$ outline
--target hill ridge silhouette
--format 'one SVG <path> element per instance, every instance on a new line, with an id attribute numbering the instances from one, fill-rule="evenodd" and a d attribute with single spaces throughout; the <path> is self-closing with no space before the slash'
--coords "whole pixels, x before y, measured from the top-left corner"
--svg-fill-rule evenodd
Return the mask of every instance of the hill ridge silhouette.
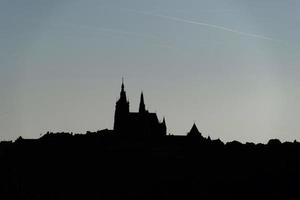
<path id="1" fill-rule="evenodd" d="M 178 199 L 266 199 L 292 199 L 298 192 L 298 184 L 300 176 L 300 145 L 297 141 L 281 143 L 277 140 L 270 140 L 268 144 L 240 143 L 236 141 L 224 143 L 219 140 L 212 140 L 202 137 L 186 136 L 130 137 L 100 133 L 77 134 L 73 135 L 68 133 L 48 133 L 38 139 L 24 139 L 20 138 L 13 142 L 0 142 L 0 171 L 4 173 L 0 180 L 0 195 L 5 199 L 128 199 L 155 199 L 159 198 Z"/>

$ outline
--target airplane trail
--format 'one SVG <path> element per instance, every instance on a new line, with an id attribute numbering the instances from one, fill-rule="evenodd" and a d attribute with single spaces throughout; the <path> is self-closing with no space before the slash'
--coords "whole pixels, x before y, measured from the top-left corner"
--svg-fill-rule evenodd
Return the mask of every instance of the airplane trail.
<path id="1" fill-rule="evenodd" d="M 245 32 L 229 28 L 219 25 L 212 24 L 208 23 L 191 20 L 170 16 L 166 15 L 158 14 L 150 12 L 139 11 L 130 9 L 126 9 L 127 11 L 141 14 L 146 15 L 157 17 L 174 21 L 179 22 L 191 24 L 203 26 L 211 28 L 229 32 L 244 36 L 246 36 L 260 39 L 272 41 L 273 41 L 277 40 L 263 35 L 261 35 L 250 33 Z"/>

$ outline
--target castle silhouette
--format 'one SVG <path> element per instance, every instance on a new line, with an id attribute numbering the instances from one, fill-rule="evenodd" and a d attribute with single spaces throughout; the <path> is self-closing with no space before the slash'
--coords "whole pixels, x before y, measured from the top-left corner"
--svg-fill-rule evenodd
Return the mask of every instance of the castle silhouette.
<path id="1" fill-rule="evenodd" d="M 143 91 L 140 97 L 139 112 L 130 112 L 129 106 L 129 102 L 126 96 L 126 92 L 124 88 L 124 81 L 122 80 L 121 90 L 119 99 L 116 103 L 115 109 L 114 124 L 114 131 L 119 134 L 122 135 L 138 137 L 151 136 L 165 136 L 167 132 L 166 122 L 164 117 L 162 122 L 159 121 L 156 113 L 152 113 L 147 110 L 144 101 Z"/>
<path id="2" fill-rule="evenodd" d="M 116 103 L 114 125 L 113 130 L 105 129 L 85 134 L 61 133 L 48 133 L 37 139 L 26 139 L 20 138 L 15 141 L 0 142 L 0 171 L 4 172 L 0 180 L 0 193 L 1 199 L 9 199 L 22 200 L 27 199 L 42 200 L 65 199 L 105 199 L 109 200 L 132 199 L 211 199 L 298 199 L 293 196 L 298 196 L 300 175 L 300 145 L 297 141 L 281 143 L 278 139 L 270 140 L 267 145 L 250 143 L 243 144 L 237 141 L 223 143 L 220 139 L 215 140 L 203 137 L 194 123 L 187 136 L 171 135 L 166 136 L 167 129 L 165 119 L 160 123 L 156 113 L 149 112 L 146 108 L 142 92 L 140 101 L 139 112 L 130 112 L 123 81 L 122 82 L 120 97 Z"/>

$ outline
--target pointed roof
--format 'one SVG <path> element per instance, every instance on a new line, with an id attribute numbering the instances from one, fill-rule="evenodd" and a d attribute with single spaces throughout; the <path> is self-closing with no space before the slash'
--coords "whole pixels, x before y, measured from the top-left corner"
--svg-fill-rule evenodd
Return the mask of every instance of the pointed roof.
<path id="1" fill-rule="evenodd" d="M 165 117 L 163 117 L 163 120 L 161 124 L 162 126 L 166 127 L 166 124 Z"/>
<path id="2" fill-rule="evenodd" d="M 123 92 L 124 90 L 124 78 L 122 76 L 122 83 L 121 88 Z"/>
<path id="3" fill-rule="evenodd" d="M 127 100 L 126 93 L 124 87 L 125 89 L 124 84 L 124 80 L 122 77 L 122 81 L 121 88 L 120 97 L 119 101 L 126 102 L 127 102 Z"/>
<path id="4" fill-rule="evenodd" d="M 190 131 L 187 135 L 190 136 L 202 136 L 197 127 L 195 123 L 194 123 Z"/>
<path id="5" fill-rule="evenodd" d="M 140 103 L 144 104 L 144 100 L 143 91 L 141 93 L 141 98 L 140 96 L 141 100 L 140 98 L 141 102 Z"/>
<path id="6" fill-rule="evenodd" d="M 144 100 L 143 92 L 141 92 L 140 102 L 139 109 L 140 114 L 141 113 L 146 111 Z"/>

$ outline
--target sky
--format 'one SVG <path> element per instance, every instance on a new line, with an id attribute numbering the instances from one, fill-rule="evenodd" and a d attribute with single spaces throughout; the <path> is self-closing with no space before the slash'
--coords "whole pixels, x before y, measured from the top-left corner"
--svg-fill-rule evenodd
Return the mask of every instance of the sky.
<path id="1" fill-rule="evenodd" d="M 0 140 L 14 140 L 20 136 L 24 138 L 37 138 L 48 131 L 63 131 L 82 133 L 113 127 L 115 103 L 119 96 L 122 76 L 125 80 L 125 87 L 132 111 L 138 111 L 140 91 L 144 92 L 146 107 L 152 112 L 157 112 L 159 119 L 165 117 L 169 133 L 176 135 L 185 135 L 195 122 L 204 136 L 225 141 L 237 140 L 243 142 L 266 142 L 273 137 L 285 141 L 300 140 L 300 67 L 300 43 L 298 38 L 300 34 L 300 17 L 299 13 L 300 1 L 294 0 L 130 0 L 0 0 Z"/>

